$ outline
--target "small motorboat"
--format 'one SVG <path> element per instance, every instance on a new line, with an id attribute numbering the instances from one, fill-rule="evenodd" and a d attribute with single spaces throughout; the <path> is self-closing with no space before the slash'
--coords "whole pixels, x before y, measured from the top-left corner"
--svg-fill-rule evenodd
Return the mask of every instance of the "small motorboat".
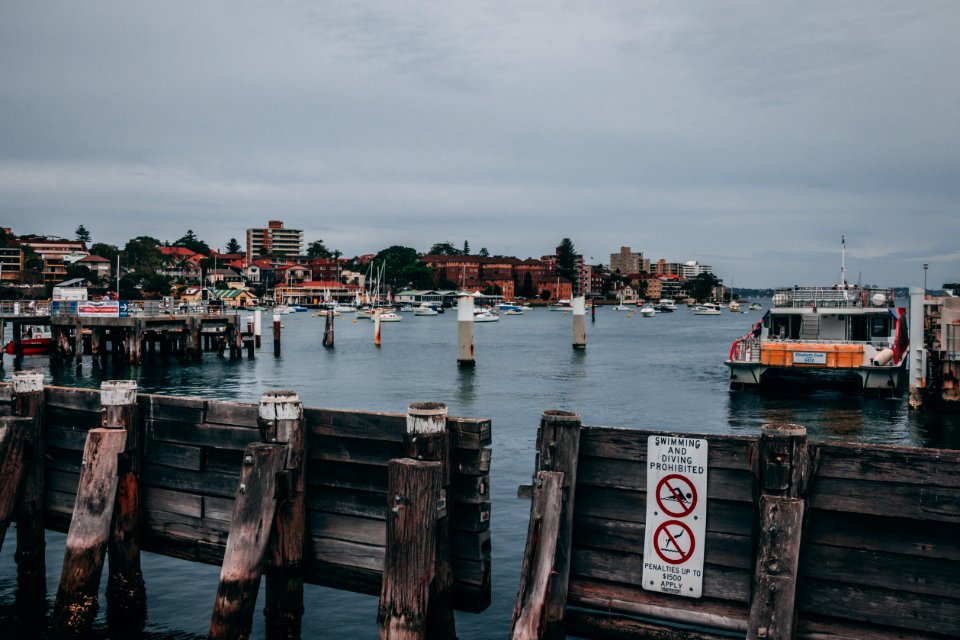
<path id="1" fill-rule="evenodd" d="M 496 322 L 500 320 L 499 315 L 490 310 L 484 309 L 479 309 L 475 311 L 473 320 L 475 323 L 484 322 Z"/>
<path id="2" fill-rule="evenodd" d="M 24 355 L 42 355 L 50 353 L 53 345 L 52 335 L 48 326 L 32 326 L 28 325 L 24 327 L 20 343 Z M 14 347 L 14 343 L 12 340 L 5 345 L 5 352 L 10 355 L 15 355 Z"/>
<path id="3" fill-rule="evenodd" d="M 656 313 L 655 308 L 649 304 L 645 304 L 639 311 L 640 315 L 644 317 L 653 317 Z"/>
<path id="4" fill-rule="evenodd" d="M 381 312 L 378 314 L 381 322 L 398 322 L 402 321 L 402 316 L 395 312 L 391 311 Z"/>
<path id="5" fill-rule="evenodd" d="M 710 303 L 705 303 L 696 305 L 692 308 L 693 315 L 722 315 L 722 312 L 716 304 Z"/>
<path id="6" fill-rule="evenodd" d="M 415 316 L 436 316 L 439 314 L 434 307 L 428 303 L 422 303 L 417 307 L 412 309 Z"/>

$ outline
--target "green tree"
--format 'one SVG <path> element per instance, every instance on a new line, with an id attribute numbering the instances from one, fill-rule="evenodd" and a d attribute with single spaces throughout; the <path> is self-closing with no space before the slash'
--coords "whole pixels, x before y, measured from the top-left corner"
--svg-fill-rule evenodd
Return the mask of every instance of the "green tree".
<path id="1" fill-rule="evenodd" d="M 384 281 L 395 288 L 400 288 L 409 284 L 416 288 L 429 288 L 432 284 L 433 277 L 432 270 L 419 260 L 419 255 L 414 248 L 395 245 L 383 250 L 377 254 L 374 261 L 375 265 L 386 265 L 384 271 Z"/>
<path id="2" fill-rule="evenodd" d="M 532 298 L 536 296 L 536 290 L 533 284 L 532 274 L 528 271 L 525 272 L 519 292 L 519 295 L 525 298 Z"/>
<path id="3" fill-rule="evenodd" d="M 142 278 L 141 291 L 144 296 L 151 296 L 160 297 L 169 294 L 171 287 L 169 280 L 165 277 L 159 274 L 147 274 Z"/>
<path id="4" fill-rule="evenodd" d="M 689 296 L 700 302 L 708 300 L 712 297 L 715 288 L 719 282 L 718 278 L 713 274 L 708 272 L 699 274 L 695 277 L 687 281 L 683 288 Z"/>
<path id="5" fill-rule="evenodd" d="M 0 247 L 6 248 L 7 247 L 13 246 L 13 243 L 16 238 L 14 234 L 8 232 L 4 229 L 0 227 Z"/>
<path id="6" fill-rule="evenodd" d="M 477 255 L 480 257 L 485 257 L 483 258 L 490 257 L 490 256 L 489 252 L 486 247 L 482 247 L 479 251 Z"/>
<path id="7" fill-rule="evenodd" d="M 183 247 L 195 252 L 204 256 L 209 256 L 211 251 L 208 245 L 197 237 L 195 233 L 191 230 L 188 230 L 186 234 L 172 244 L 172 246 L 179 247 Z"/>
<path id="8" fill-rule="evenodd" d="M 116 263 L 116 257 L 120 251 L 117 246 L 103 243 L 95 243 L 88 248 L 90 254 L 99 257 L 106 259 L 114 266 Z"/>
<path id="9" fill-rule="evenodd" d="M 558 263 L 557 270 L 558 275 L 567 279 L 572 282 L 575 296 L 579 293 L 578 280 L 576 276 L 576 268 L 577 256 L 576 251 L 572 242 L 569 238 L 563 238 L 560 244 L 557 248 Z"/>
<path id="10" fill-rule="evenodd" d="M 322 240 L 315 240 L 306 248 L 306 255 L 312 258 L 321 258 L 326 259 L 331 258 L 333 254 L 324 244 Z"/>
<path id="11" fill-rule="evenodd" d="M 225 253 L 230 254 L 234 254 L 241 253 L 242 249 L 239 243 L 236 238 L 230 238 L 230 239 L 225 248 Z"/>
<path id="12" fill-rule="evenodd" d="M 91 269 L 78 263 L 74 263 L 66 267 L 66 279 L 83 278 L 86 283 L 93 284 L 98 284 L 98 277 Z"/>
<path id="13" fill-rule="evenodd" d="M 437 243 L 432 246 L 428 253 L 432 255 L 441 255 L 456 256 L 463 255 L 461 251 L 455 247 L 449 242 L 443 242 L 441 243 Z"/>
<path id="14" fill-rule="evenodd" d="M 161 255 L 159 249 L 161 244 L 158 239 L 147 236 L 140 236 L 127 242 L 121 254 L 121 266 L 138 272 L 153 273 L 157 271 L 161 264 Z"/>
<path id="15" fill-rule="evenodd" d="M 462 255 L 466 255 L 464 256 L 470 255 L 470 249 L 469 242 L 465 239 Z"/>
<path id="16" fill-rule="evenodd" d="M 90 232 L 81 224 L 75 229 L 76 240 L 82 242 L 86 244 L 91 242 L 92 238 Z"/>

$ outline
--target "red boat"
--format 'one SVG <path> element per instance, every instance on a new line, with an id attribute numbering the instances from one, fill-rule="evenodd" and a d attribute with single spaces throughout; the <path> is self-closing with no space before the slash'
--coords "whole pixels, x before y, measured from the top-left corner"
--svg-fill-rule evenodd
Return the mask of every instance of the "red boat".
<path id="1" fill-rule="evenodd" d="M 53 343 L 51 334 L 47 327 L 38 327 L 34 328 L 27 328 L 24 334 L 20 341 L 24 355 L 41 355 L 50 353 Z M 14 341 L 9 341 L 5 347 L 5 352 L 11 355 L 15 355 L 14 348 Z"/>

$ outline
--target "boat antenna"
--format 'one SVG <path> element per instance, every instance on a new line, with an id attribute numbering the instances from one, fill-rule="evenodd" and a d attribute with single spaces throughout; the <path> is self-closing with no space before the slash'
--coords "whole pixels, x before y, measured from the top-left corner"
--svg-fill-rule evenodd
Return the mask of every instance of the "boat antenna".
<path id="1" fill-rule="evenodd" d="M 845 238 L 842 234 L 841 239 L 841 261 L 840 278 L 840 282 L 845 288 L 847 284 L 846 276 L 845 257 Z"/>

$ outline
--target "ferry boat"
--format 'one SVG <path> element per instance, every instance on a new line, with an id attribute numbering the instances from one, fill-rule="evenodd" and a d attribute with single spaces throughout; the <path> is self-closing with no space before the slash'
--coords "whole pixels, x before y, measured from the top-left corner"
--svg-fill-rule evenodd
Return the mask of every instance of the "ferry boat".
<path id="1" fill-rule="evenodd" d="M 898 390 L 905 375 L 905 366 L 908 355 L 908 328 L 905 308 L 896 308 L 892 290 L 867 288 L 844 284 L 831 287 L 797 287 L 776 289 L 771 308 L 745 336 L 733 342 L 726 365 L 730 368 L 730 389 L 741 389 L 788 382 L 791 378 L 816 377 L 840 384 L 845 380 L 858 383 L 863 390 Z"/>

